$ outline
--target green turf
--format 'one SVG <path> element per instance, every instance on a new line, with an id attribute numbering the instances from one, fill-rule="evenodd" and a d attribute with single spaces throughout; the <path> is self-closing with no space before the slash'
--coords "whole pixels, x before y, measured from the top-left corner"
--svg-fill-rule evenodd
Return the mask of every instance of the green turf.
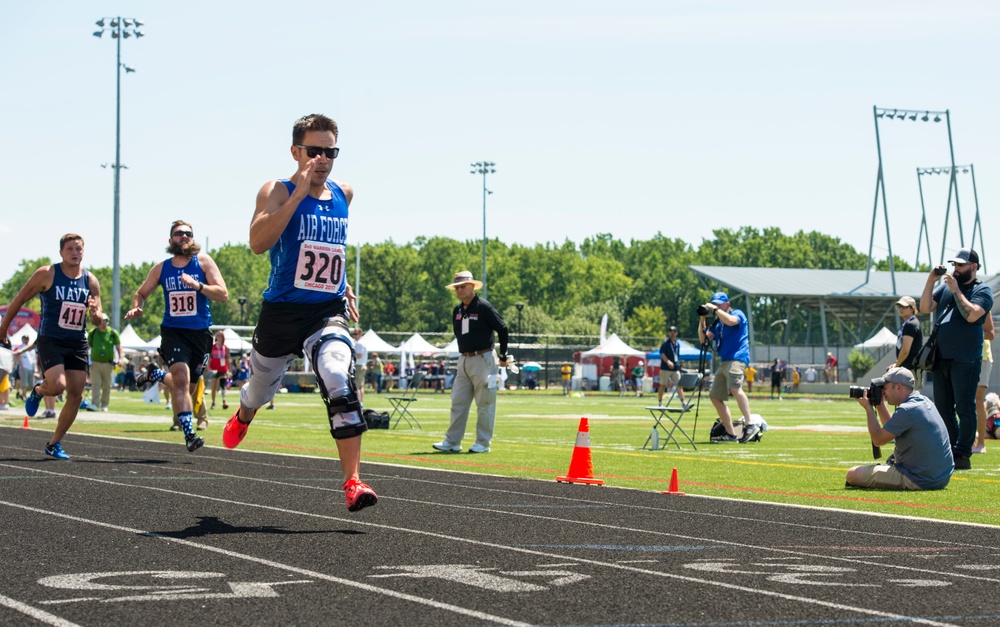
<path id="1" fill-rule="evenodd" d="M 608 485 L 659 491 L 668 490 L 672 469 L 677 468 L 681 491 L 692 494 L 838 508 L 1000 525 L 1000 510 L 996 496 L 1000 483 L 1000 443 L 972 458 L 974 470 L 956 473 L 946 490 L 926 492 L 885 492 L 845 488 L 844 477 L 849 466 L 872 463 L 870 442 L 864 427 L 864 414 L 853 400 L 834 398 L 787 397 L 780 402 L 760 397 L 751 399 L 751 412 L 761 414 L 771 427 L 760 443 L 716 445 L 708 444 L 708 432 L 715 415 L 706 395 L 703 399 L 696 434 L 697 452 L 688 445 L 655 451 L 641 449 L 653 423 L 643 406 L 655 401 L 655 397 L 635 398 L 600 394 L 568 398 L 557 392 L 507 392 L 499 395 L 496 431 L 491 453 L 484 455 L 442 453 L 432 450 L 431 443 L 441 440 L 448 423 L 449 401 L 447 394 L 421 393 L 411 407 L 424 429 L 369 430 L 364 439 L 363 460 L 551 480 L 567 473 L 581 417 L 588 417 L 594 473 Z M 336 457 L 319 394 L 282 394 L 274 411 L 261 410 L 241 449 Z M 182 443 L 179 433 L 167 431 L 172 419 L 162 405 L 143 404 L 138 393 L 113 393 L 111 405 L 113 412 L 162 417 L 159 423 L 97 421 L 100 414 L 89 413 L 74 425 L 66 442 L 70 450 L 73 432 L 113 435 Z M 202 432 L 208 445 L 221 446 L 221 430 L 229 412 L 213 411 L 209 431 Z M 368 392 L 365 407 L 388 411 L 386 399 Z M 53 420 L 32 420 L 32 428 L 52 430 Z M 5 426 L 20 426 L 21 418 L 6 417 L 0 420 Z M 474 433 L 475 408 L 467 432 Z M 891 445 L 883 447 L 883 458 L 892 452 Z M 583 491 L 602 488 L 573 486 Z M 694 413 L 684 423 L 690 428 Z"/>

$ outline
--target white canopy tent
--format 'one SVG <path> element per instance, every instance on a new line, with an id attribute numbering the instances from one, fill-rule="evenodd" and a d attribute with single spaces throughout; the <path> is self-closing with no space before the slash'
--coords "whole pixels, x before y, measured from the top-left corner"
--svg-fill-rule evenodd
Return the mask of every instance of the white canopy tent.
<path id="1" fill-rule="evenodd" d="M 368 349 L 369 353 L 375 352 L 392 353 L 398 352 L 399 348 L 392 345 L 386 342 L 370 328 L 358 341 L 366 348 Z"/>
<path id="2" fill-rule="evenodd" d="M 442 349 L 440 349 L 436 355 L 441 356 L 445 356 L 446 358 L 453 359 L 458 358 L 460 354 L 458 347 L 457 337 L 456 337 Z"/>
<path id="3" fill-rule="evenodd" d="M 120 340 L 122 349 L 126 351 L 134 351 L 143 352 L 155 350 L 159 348 L 159 340 L 155 344 L 146 341 L 141 338 L 134 329 L 132 324 L 128 324 L 120 333 Z"/>
<path id="4" fill-rule="evenodd" d="M 864 342 L 854 345 L 854 348 L 861 350 L 874 350 L 883 349 L 891 346 L 895 347 L 897 340 L 897 334 L 892 332 L 887 328 L 883 326 L 875 335 Z"/>
<path id="5" fill-rule="evenodd" d="M 613 334 L 600 345 L 590 350 L 581 353 L 581 357 L 589 357 L 594 356 L 598 357 L 611 356 L 637 356 L 645 358 L 646 354 L 644 351 L 637 350 L 629 346 L 616 334 Z"/>
<path id="6" fill-rule="evenodd" d="M 26 335 L 29 337 L 28 341 L 29 345 L 34 343 L 36 341 L 38 333 L 32 326 L 30 323 L 26 323 L 19 328 L 16 332 L 8 337 L 12 347 L 16 348 L 21 345 L 21 338 Z"/>
<path id="7" fill-rule="evenodd" d="M 223 334 L 225 338 L 225 342 L 230 354 L 241 354 L 248 353 L 252 348 L 251 342 L 246 341 L 239 337 L 233 329 L 227 327 L 223 329 Z"/>
<path id="8" fill-rule="evenodd" d="M 411 337 L 406 340 L 400 345 L 399 350 L 412 355 L 431 356 L 440 353 L 441 349 L 429 343 L 418 333 L 414 333 Z"/>

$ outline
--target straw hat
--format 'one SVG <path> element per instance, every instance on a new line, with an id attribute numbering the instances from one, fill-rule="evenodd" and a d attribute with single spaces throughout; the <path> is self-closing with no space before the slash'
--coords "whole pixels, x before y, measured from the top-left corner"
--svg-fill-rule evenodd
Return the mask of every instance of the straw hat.
<path id="1" fill-rule="evenodd" d="M 474 289 L 478 289 L 482 288 L 483 284 L 481 281 L 474 280 L 471 271 L 464 270 L 455 274 L 452 284 L 444 286 L 448 289 L 454 290 L 458 286 L 464 284 L 472 284 Z"/>

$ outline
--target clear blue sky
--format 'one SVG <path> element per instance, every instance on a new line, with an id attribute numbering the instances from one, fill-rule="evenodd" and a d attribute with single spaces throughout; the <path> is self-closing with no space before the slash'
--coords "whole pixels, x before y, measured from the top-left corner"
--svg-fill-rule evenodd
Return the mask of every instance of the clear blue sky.
<path id="1" fill-rule="evenodd" d="M 5 181 L 0 226 L 0 281 L 10 276 L 20 259 L 56 255 L 59 235 L 74 230 L 87 238 L 86 264 L 111 265 L 113 173 L 99 164 L 114 161 L 115 41 L 92 37 L 98 17 L 119 15 L 144 19 L 145 38 L 124 40 L 121 60 L 137 71 L 122 78 L 122 264 L 163 258 L 169 223 L 177 217 L 192 221 L 201 243 L 245 242 L 256 193 L 265 180 L 291 175 L 290 126 L 302 114 L 321 111 L 339 121 L 341 152 L 333 176 L 355 186 L 349 242 L 411 241 L 419 235 L 479 240 L 482 231 L 481 178 L 468 173 L 471 161 L 494 160 L 497 172 L 489 177 L 488 235 L 510 243 L 561 242 L 606 232 L 627 241 L 660 233 L 698 245 L 718 226 L 819 230 L 868 251 L 877 168 L 872 106 L 951 110 L 957 163 L 974 163 L 985 232 L 998 234 L 1000 122 L 995 62 L 1000 58 L 1000 3 L 983 1 L 573 1 L 284 3 L 270 2 L 36 2 L 7 3 L 0 32 L 0 170 Z M 894 252 L 911 261 L 915 257 L 920 208 L 915 168 L 949 163 L 946 125 L 892 120 L 881 125 Z M 933 250 L 940 252 L 947 188 L 945 176 L 924 179 Z M 967 174 L 959 186 L 966 240 L 971 234 L 974 200 Z M 885 229 L 880 213 L 875 255 L 886 255 Z M 1000 248 L 986 249 L 990 272 L 1000 270 Z M 958 224 L 952 219 L 948 248 L 958 248 Z"/>

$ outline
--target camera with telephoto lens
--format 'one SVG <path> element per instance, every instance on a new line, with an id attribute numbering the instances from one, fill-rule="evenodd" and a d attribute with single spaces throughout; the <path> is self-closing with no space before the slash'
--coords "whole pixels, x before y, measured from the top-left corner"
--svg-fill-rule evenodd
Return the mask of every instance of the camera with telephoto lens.
<path id="1" fill-rule="evenodd" d="M 713 305 L 705 304 L 700 304 L 696 309 L 697 315 L 703 317 L 712 315 L 717 308 Z"/>
<path id="2" fill-rule="evenodd" d="M 868 399 L 871 405 L 874 406 L 881 405 L 883 388 L 884 384 L 877 384 L 873 381 L 867 389 L 868 393 Z M 849 389 L 850 398 L 855 399 L 860 399 L 864 397 L 864 392 L 866 388 L 859 386 L 851 386 Z"/>
<path id="3" fill-rule="evenodd" d="M 936 266 L 933 270 L 934 274 L 940 276 L 941 276 L 947 273 L 947 268 L 944 266 Z"/>

